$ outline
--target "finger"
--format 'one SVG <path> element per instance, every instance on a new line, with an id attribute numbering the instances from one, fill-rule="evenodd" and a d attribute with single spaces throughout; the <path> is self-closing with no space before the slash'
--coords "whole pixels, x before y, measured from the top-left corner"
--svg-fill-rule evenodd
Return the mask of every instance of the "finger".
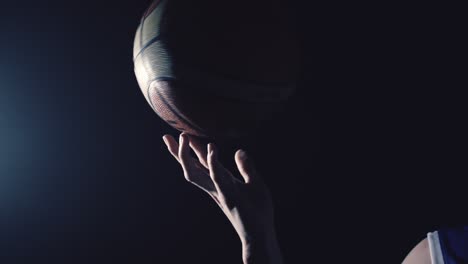
<path id="1" fill-rule="evenodd" d="M 216 201 L 220 204 L 221 208 L 224 201 L 224 195 L 221 189 L 219 181 L 219 176 L 220 178 L 218 165 L 216 153 L 214 147 L 212 143 L 209 143 L 207 147 L 208 149 L 207 160 L 211 178 L 215 188 L 218 195 L 218 201 Z"/>
<path id="2" fill-rule="evenodd" d="M 187 135 L 184 133 L 182 133 L 179 138 L 179 143 L 178 156 L 184 172 L 184 177 L 185 177 L 187 181 L 192 182 L 192 180 L 190 177 L 190 173 L 189 173 L 193 167 L 193 160 L 190 155 L 190 149 L 189 147 Z"/>
<path id="3" fill-rule="evenodd" d="M 169 151 L 174 158 L 179 162 L 180 162 L 178 155 L 178 151 L 179 145 L 175 139 L 170 135 L 167 134 L 163 136 L 163 139 Z"/>
<path id="4" fill-rule="evenodd" d="M 216 189 L 209 175 L 208 169 L 202 166 L 199 162 L 192 158 L 188 144 L 188 134 L 182 133 L 179 139 L 180 143 L 178 143 L 171 137 L 167 139 L 169 143 L 172 147 L 172 152 L 173 154 L 182 166 L 184 174 L 185 179 L 199 188 L 205 191 L 211 195 L 216 194 Z M 177 149 L 174 147 L 177 146 Z"/>
<path id="5" fill-rule="evenodd" d="M 208 161 L 210 176 L 215 186 L 217 191 L 220 198 L 224 198 L 225 196 L 229 196 L 229 194 L 232 190 L 233 177 L 227 169 L 219 162 L 217 150 L 214 144 L 210 143 L 208 146 Z"/>
<path id="6" fill-rule="evenodd" d="M 253 181 L 257 180 L 258 176 L 254 165 L 252 160 L 247 154 L 244 150 L 238 150 L 235 155 L 235 161 L 239 170 L 239 171 L 245 182 L 247 184 L 251 183 Z"/>
<path id="7" fill-rule="evenodd" d="M 194 137 L 190 136 L 189 138 L 190 146 L 193 150 L 198 158 L 200 163 L 206 168 L 208 169 L 207 154 L 206 148 L 202 146 L 202 144 Z"/>
<path id="8" fill-rule="evenodd" d="M 220 180 L 219 162 L 217 156 L 217 151 L 215 147 L 212 143 L 209 143 L 207 147 L 208 149 L 207 159 L 210 172 L 210 176 L 215 184 L 219 184 Z"/>

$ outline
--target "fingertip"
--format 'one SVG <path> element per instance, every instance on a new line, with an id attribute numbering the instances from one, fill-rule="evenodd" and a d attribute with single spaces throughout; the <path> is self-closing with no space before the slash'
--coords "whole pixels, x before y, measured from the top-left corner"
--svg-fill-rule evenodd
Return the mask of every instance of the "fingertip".
<path id="1" fill-rule="evenodd" d="M 162 137 L 162 139 L 166 142 L 167 142 L 172 138 L 173 140 L 173 137 L 169 134 L 164 134 Z"/>
<path id="2" fill-rule="evenodd" d="M 186 144 L 188 141 L 188 137 L 186 133 L 184 131 L 182 134 L 181 132 L 179 139 L 181 144 Z"/>
<path id="3" fill-rule="evenodd" d="M 208 143 L 207 148 L 208 154 L 212 156 L 213 155 L 215 150 L 214 148 L 214 144 L 212 143 Z"/>
<path id="4" fill-rule="evenodd" d="M 170 145 L 168 143 L 167 135 L 163 135 L 162 140 L 163 138 L 163 140 L 166 145 Z"/>
<path id="5" fill-rule="evenodd" d="M 235 160 L 237 164 L 239 171 L 244 179 L 246 184 L 250 183 L 257 177 L 256 174 L 257 174 L 255 168 L 246 151 L 242 149 L 239 149 L 235 154 Z"/>
<path id="6" fill-rule="evenodd" d="M 247 154 L 245 150 L 241 149 L 240 149 L 238 150 L 237 150 L 235 154 L 235 158 L 243 161 L 247 159 Z"/>
<path id="7" fill-rule="evenodd" d="M 166 146 L 170 149 L 174 147 L 175 146 L 177 146 L 177 143 L 171 135 L 167 134 L 165 134 L 162 138 Z"/>
<path id="8" fill-rule="evenodd" d="M 179 147 L 177 142 L 171 135 L 167 134 L 166 133 L 163 137 L 163 141 L 164 141 L 166 145 L 168 150 L 173 157 L 176 158 L 177 161 L 179 161 L 178 153 L 178 149 Z"/>
<path id="9" fill-rule="evenodd" d="M 182 162 L 186 162 L 188 158 L 189 153 L 187 150 L 187 143 L 186 136 L 183 132 L 179 137 L 179 149 L 178 154 Z"/>

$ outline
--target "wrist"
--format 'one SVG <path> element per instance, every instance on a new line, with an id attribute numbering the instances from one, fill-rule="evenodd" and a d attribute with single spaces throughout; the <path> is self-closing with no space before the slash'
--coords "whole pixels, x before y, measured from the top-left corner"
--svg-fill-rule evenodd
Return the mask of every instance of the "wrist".
<path id="1" fill-rule="evenodd" d="M 249 264 L 253 263 L 258 264 L 282 264 L 282 256 L 277 238 L 275 232 L 272 232 L 262 236 L 252 237 L 247 236 L 241 239 L 242 243 L 243 256 L 244 264 Z"/>

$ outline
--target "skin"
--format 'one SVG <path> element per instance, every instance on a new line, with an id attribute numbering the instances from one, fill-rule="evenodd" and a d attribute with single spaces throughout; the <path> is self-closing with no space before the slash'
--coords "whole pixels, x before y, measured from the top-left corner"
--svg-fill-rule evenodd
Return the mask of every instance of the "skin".
<path id="1" fill-rule="evenodd" d="M 427 239 L 424 239 L 410 252 L 404 260 L 402 264 L 431 264 L 430 254 L 429 245 Z"/>
<path id="2" fill-rule="evenodd" d="M 283 262 L 275 231 L 273 206 L 270 192 L 258 174 L 250 157 L 242 150 L 236 151 L 234 158 L 242 181 L 235 177 L 232 172 L 226 169 L 218 159 L 218 151 L 213 143 L 203 146 L 195 137 L 182 133 L 178 141 L 169 135 L 164 135 L 163 139 L 170 153 L 181 165 L 185 179 L 207 193 L 217 204 L 232 224 L 242 243 L 242 255 L 244 264 L 282 264 Z M 431 264 L 429 247 L 427 239 L 423 239 L 407 256 L 401 264 Z M 191 156 L 190 149 L 194 151 L 196 157 Z"/>
<path id="3" fill-rule="evenodd" d="M 241 180 L 233 176 L 233 172 L 226 169 L 218 159 L 218 151 L 215 145 L 211 143 L 204 147 L 196 138 L 182 132 L 178 142 L 170 135 L 164 135 L 163 139 L 167 146 L 170 153 L 181 165 L 185 179 L 207 193 L 218 205 L 227 217 L 237 233 L 242 243 L 242 255 L 244 264 L 260 263 L 271 264 L 282 264 L 283 262 L 274 227 L 273 206 L 270 192 L 258 174 L 250 157 L 242 150 L 237 150 L 234 157 Z M 191 157 L 190 148 L 194 151 L 197 157 Z"/>

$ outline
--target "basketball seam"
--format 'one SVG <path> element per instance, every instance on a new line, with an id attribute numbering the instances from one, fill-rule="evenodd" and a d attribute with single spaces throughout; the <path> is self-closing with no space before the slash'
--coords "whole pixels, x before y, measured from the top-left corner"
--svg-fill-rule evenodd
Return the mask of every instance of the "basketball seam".
<path id="1" fill-rule="evenodd" d="M 249 83 L 254 85 L 267 86 L 274 86 L 278 87 L 288 85 L 291 83 L 289 82 L 281 82 L 283 83 L 277 82 L 270 82 L 254 80 L 243 79 L 224 73 L 222 73 L 216 70 L 210 69 L 208 70 L 210 71 L 205 71 L 207 70 L 198 66 L 196 67 L 189 66 L 185 66 L 188 68 L 195 68 L 208 74 L 216 76 L 222 79 L 240 82 Z M 190 64 L 185 64 L 188 65 Z"/>
<path id="2" fill-rule="evenodd" d="M 201 71 L 213 76 L 222 79 L 246 83 L 254 85 L 269 86 L 278 86 L 291 85 L 291 83 L 278 83 L 266 82 L 251 80 L 246 80 L 237 78 L 233 76 L 221 73 L 215 70 L 215 71 L 212 70 L 208 73 L 204 70 Z M 141 49 L 135 56 L 133 60 L 134 61 L 148 48 L 153 44 L 162 39 L 160 38 L 166 34 L 162 33 L 154 37 L 143 46 L 143 38 L 144 26 L 146 19 L 158 6 L 161 0 L 156 0 L 157 4 L 153 6 L 151 12 L 146 11 L 144 18 L 141 23 L 140 34 L 140 45 Z M 259 101 L 251 100 L 239 99 L 231 97 L 224 96 L 217 94 L 216 96 L 224 99 L 228 101 L 255 103 L 275 103 L 285 101 L 289 98 L 285 98 L 284 100 L 264 101 L 258 100 Z M 145 60 L 146 59 L 142 58 L 142 63 L 144 69 L 148 76 L 148 71 L 146 67 Z M 151 83 L 161 77 L 157 77 L 156 79 L 150 80 L 146 84 Z M 186 67 L 191 68 L 188 63 Z M 161 15 L 164 16 L 166 12 Z M 152 8 L 150 7 L 148 10 Z"/>
<path id="3" fill-rule="evenodd" d="M 200 128 L 185 118 L 173 108 L 171 106 L 164 98 L 156 88 L 157 97 L 158 95 L 162 101 L 174 115 L 176 115 L 180 120 L 184 122 L 192 129 L 202 134 L 205 134 L 203 129 Z M 167 79 L 168 78 L 163 77 L 159 77 L 159 79 L 155 80 L 151 80 L 146 83 L 147 87 L 146 92 L 147 96 L 149 99 L 150 104 L 154 111 L 157 113 L 157 112 L 153 103 L 151 97 L 149 93 L 149 89 L 151 88 L 151 84 L 155 81 L 158 81 Z M 146 19 L 146 16 L 145 19 L 143 19 L 141 23 L 140 34 L 140 47 L 144 46 L 143 45 L 143 31 Z M 144 55 L 141 59 L 142 67 L 146 74 L 149 75 L 146 65 Z M 149 46 L 155 42 L 157 41 L 152 41 L 154 42 L 147 46 Z M 170 78 L 168 79 L 173 79 L 174 78 Z M 167 122 L 167 121 L 163 119 L 163 120 Z"/>
<path id="4" fill-rule="evenodd" d="M 143 22 L 157 7 L 161 1 L 162 0 L 155 0 L 145 12 L 142 17 Z"/>
<path id="5" fill-rule="evenodd" d="M 160 34 L 154 37 L 145 44 L 135 56 L 133 59 L 134 62 L 142 53 L 154 43 L 161 40 L 161 37 L 165 34 Z M 140 43 L 144 42 L 141 39 Z"/>
<path id="6" fill-rule="evenodd" d="M 169 101 L 167 101 L 160 89 L 154 87 L 157 97 L 166 109 L 172 112 L 179 120 L 176 121 L 172 120 L 166 120 L 158 113 L 150 95 L 150 88 L 155 81 L 173 81 L 177 79 L 172 77 L 162 76 L 146 81 L 146 94 L 149 102 L 154 111 L 166 122 L 179 130 L 183 130 L 174 126 L 180 122 L 199 133 L 206 134 L 205 131 L 193 123 L 189 118 L 184 116 L 178 109 L 173 107 Z M 144 15 L 141 21 L 140 34 L 139 40 L 140 44 L 140 50 L 133 59 L 134 63 L 136 59 L 150 47 L 157 42 L 162 40 L 165 35 L 164 32 L 160 32 L 158 35 L 153 37 L 143 45 L 144 41 L 144 32 L 146 20 L 162 1 L 156 0 L 154 5 L 151 11 L 147 10 Z M 221 79 L 251 83 L 253 85 L 281 86 L 286 84 L 266 82 L 251 80 L 243 80 L 236 77 L 224 74 L 215 70 L 207 72 L 204 68 L 202 72 Z M 210 94 L 210 95 L 221 99 L 226 102 L 234 102 L 244 104 L 273 104 L 280 103 L 288 99 L 271 101 L 256 101 L 243 99 L 217 94 Z M 145 56 L 141 56 L 142 69 L 149 77 L 149 66 L 145 63 L 150 63 Z M 210 92 L 208 91 L 200 91 L 205 94 Z M 187 90 L 185 91 L 192 94 L 194 93 Z M 286 83 L 290 85 L 292 83 Z"/>
<path id="7" fill-rule="evenodd" d="M 139 24 L 141 24 L 140 31 L 140 37 L 139 41 L 140 43 L 140 47 L 144 46 L 143 43 L 143 31 L 145 19 L 142 19 L 141 23 Z"/>
<path id="8" fill-rule="evenodd" d="M 182 121 L 192 129 L 193 129 L 202 134 L 205 134 L 203 129 L 194 124 L 186 118 L 169 104 L 162 95 L 158 89 L 155 89 L 157 95 L 168 109 Z M 149 86 L 148 84 L 147 90 L 147 94 L 150 102 L 150 104 L 155 111 L 157 113 L 156 109 L 152 101 L 149 91 L 153 82 L 151 82 Z"/>
<path id="9" fill-rule="evenodd" d="M 150 7 L 144 15 L 142 20 L 140 24 L 141 24 L 140 41 L 140 50 L 137 54 L 133 59 L 134 63 L 141 53 L 142 53 L 154 43 L 162 39 L 160 38 L 165 35 L 163 32 L 154 37 L 150 40 L 144 45 L 143 44 L 143 26 L 145 22 L 147 17 L 157 8 L 161 1 L 162 0 L 158 0 L 156 6 L 155 4 L 150 13 L 148 10 L 152 7 Z M 161 21 L 166 13 L 164 9 L 161 18 Z M 157 1 L 153 2 L 154 3 Z"/>
<path id="10" fill-rule="evenodd" d="M 169 105 L 167 101 L 163 98 L 157 89 L 156 88 L 156 92 L 159 97 L 160 97 L 162 101 L 168 108 L 171 111 L 180 119 L 184 122 L 190 127 L 195 130 L 199 130 L 196 132 L 202 132 L 200 133 L 204 134 L 202 129 L 188 121 L 187 119 L 183 117 Z M 149 100 L 150 104 L 154 111 L 158 114 L 152 101 L 149 92 L 151 85 L 155 80 L 151 80 L 146 83 L 147 86 L 146 91 L 147 96 Z M 140 34 L 140 47 L 144 46 L 143 45 L 143 31 L 146 19 L 146 16 L 145 19 L 143 19 L 141 23 Z M 145 63 L 145 60 L 144 55 L 141 59 L 142 67 L 146 74 L 149 75 L 148 70 Z M 163 119 L 163 120 L 167 122 L 167 121 Z"/>
<path id="11" fill-rule="evenodd" d="M 209 91 L 202 90 L 198 90 L 197 93 L 209 94 L 210 97 L 216 97 L 224 100 L 224 101 L 241 103 L 256 104 L 268 104 L 283 103 L 287 102 L 290 98 L 286 98 L 282 100 L 261 101 L 261 100 L 256 101 L 252 100 L 248 100 L 248 98 L 243 98 L 243 99 L 232 97 L 220 95 L 221 94 L 212 93 Z M 162 76 L 164 77 L 157 77 L 149 81 L 149 83 L 151 83 L 155 81 L 177 81 L 181 82 L 181 81 L 171 77 L 166 77 Z M 184 91 L 188 92 L 186 93 L 196 94 L 188 89 Z"/>

